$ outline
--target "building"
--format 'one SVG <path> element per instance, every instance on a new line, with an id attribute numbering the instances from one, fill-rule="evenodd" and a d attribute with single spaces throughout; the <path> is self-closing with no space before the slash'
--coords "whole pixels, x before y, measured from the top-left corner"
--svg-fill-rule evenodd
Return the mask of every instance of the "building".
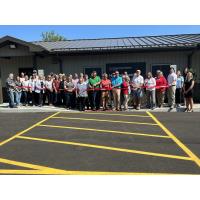
<path id="1" fill-rule="evenodd" d="M 148 71 L 152 71 L 154 74 L 157 69 L 163 70 L 164 74 L 168 73 L 170 64 L 176 65 L 178 69 L 182 70 L 186 67 L 192 67 L 196 74 L 196 83 L 195 90 L 198 90 L 200 82 L 200 34 L 182 34 L 180 35 L 148 36 L 142 37 L 107 38 L 95 39 L 83 39 L 52 42 L 28 42 L 8 36 L 0 38 L 0 89 L 2 86 L 4 100 L 6 99 L 5 86 L 5 81 L 9 73 L 19 74 L 20 72 L 24 72 L 28 74 L 32 73 L 33 69 L 44 70 L 45 75 L 51 72 L 58 73 L 77 73 L 82 72 L 90 74 L 92 70 L 96 70 L 100 74 L 103 72 L 111 73 L 112 71 L 117 69 L 121 72 L 126 70 L 131 74 L 137 69 L 141 69 L 144 76 Z M 198 100 L 198 92 L 196 92 L 196 100 Z"/>

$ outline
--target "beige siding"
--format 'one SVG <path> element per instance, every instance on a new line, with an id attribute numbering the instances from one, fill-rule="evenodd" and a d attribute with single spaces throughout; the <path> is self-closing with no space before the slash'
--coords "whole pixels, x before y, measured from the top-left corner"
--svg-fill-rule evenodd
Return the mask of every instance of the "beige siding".
<path id="1" fill-rule="evenodd" d="M 46 75 L 50 73 L 51 72 L 58 73 L 60 72 L 59 63 L 53 63 L 53 61 L 52 57 L 48 56 L 49 57 L 37 57 L 37 65 L 38 69 L 43 69 L 45 74 Z"/>
<path id="2" fill-rule="evenodd" d="M 157 52 L 153 53 L 125 53 L 117 54 L 97 55 L 93 55 L 71 56 L 63 57 L 63 66 L 64 72 L 69 73 L 69 72 L 73 73 L 77 72 L 84 71 L 84 67 L 101 67 L 104 72 L 106 68 L 106 64 L 111 63 L 142 62 L 146 62 L 146 67 L 147 71 L 151 70 L 151 65 L 154 64 L 176 64 L 179 69 L 182 69 L 187 66 L 187 58 L 188 52 Z"/>

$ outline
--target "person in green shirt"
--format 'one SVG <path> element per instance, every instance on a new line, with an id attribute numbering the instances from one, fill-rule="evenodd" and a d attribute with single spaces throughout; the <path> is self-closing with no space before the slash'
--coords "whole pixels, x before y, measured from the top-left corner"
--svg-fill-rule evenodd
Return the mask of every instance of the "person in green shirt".
<path id="1" fill-rule="evenodd" d="M 96 71 L 93 71 L 91 75 L 91 78 L 89 80 L 90 98 L 91 109 L 94 110 L 92 111 L 99 110 L 100 106 L 100 89 L 99 91 L 101 80 L 99 76 L 98 77 Z"/>

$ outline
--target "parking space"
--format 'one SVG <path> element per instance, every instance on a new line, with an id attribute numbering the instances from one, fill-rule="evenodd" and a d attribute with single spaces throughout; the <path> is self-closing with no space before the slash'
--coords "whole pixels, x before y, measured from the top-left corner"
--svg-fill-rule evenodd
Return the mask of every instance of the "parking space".
<path id="1" fill-rule="evenodd" d="M 0 146 L 0 174 L 200 174 L 200 162 L 197 151 L 193 152 L 193 148 L 184 143 L 184 139 L 180 140 L 176 135 L 176 129 L 171 130 L 169 121 L 170 117 L 165 119 L 160 113 L 158 115 L 147 112 L 83 112 L 58 112 L 56 113 L 30 114 L 31 118 L 26 117 L 27 127 L 23 121 L 21 128 L 24 129 L 14 134 L 11 130 L 8 134 L 3 131 Z M 9 130 L 17 129 L 17 122 L 21 124 L 18 117 L 15 123 L 11 120 Z M 2 123 L 2 130 L 7 130 Z M 166 127 L 164 124 L 166 119 L 168 123 Z M 163 119 L 160 122 L 159 118 Z M 37 121 L 36 123 L 30 123 Z"/>

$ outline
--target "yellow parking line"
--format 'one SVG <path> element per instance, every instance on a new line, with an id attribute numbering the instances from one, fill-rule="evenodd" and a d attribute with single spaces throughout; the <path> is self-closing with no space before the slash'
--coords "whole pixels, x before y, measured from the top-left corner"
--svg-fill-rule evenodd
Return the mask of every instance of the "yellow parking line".
<path id="1" fill-rule="evenodd" d="M 163 131 L 165 131 L 166 134 L 179 146 L 191 159 L 192 160 L 200 167 L 200 159 L 184 144 L 168 129 L 152 114 L 152 113 L 148 112 L 147 113 L 160 127 Z"/>
<path id="2" fill-rule="evenodd" d="M 191 160 L 191 158 L 189 157 L 174 155 L 165 154 L 150 152 L 135 150 L 126 149 L 114 147 L 106 146 L 97 145 L 93 144 L 80 143 L 76 142 L 63 141 L 57 140 L 47 139 L 39 138 L 24 136 L 18 136 L 17 138 L 29 140 L 39 141 L 53 143 L 64 144 L 69 145 L 80 146 L 92 148 L 102 149 L 114 151 L 129 153 L 135 154 L 139 154 L 152 156 L 161 157 L 177 159 L 186 160 Z"/>
<path id="3" fill-rule="evenodd" d="M 57 171 L 57 172 L 41 170 L 10 170 L 4 169 L 6 170 L 0 170 L 0 174 L 41 174 L 56 175 L 54 174 L 61 175 L 193 175 L 191 174 L 184 174 L 166 173 L 156 173 L 138 172 L 113 172 L 95 171 L 75 171 L 63 170 L 63 172 Z"/>
<path id="4" fill-rule="evenodd" d="M 120 134 L 133 135 L 140 136 L 151 137 L 166 138 L 170 139 L 169 138 L 171 137 L 164 135 L 149 134 L 139 133 L 133 132 L 117 131 L 112 130 L 98 129 L 85 128 L 77 127 L 64 126 L 48 125 L 42 124 L 38 126 L 43 127 L 56 128 L 65 129 L 80 130 L 91 131 L 98 132 L 107 133 L 105 132 L 112 133 Z"/>
<path id="5" fill-rule="evenodd" d="M 77 120 L 92 121 L 106 122 L 117 123 L 123 123 L 132 124 L 145 125 L 158 126 L 158 125 L 153 123 L 137 122 L 123 121 L 109 120 L 99 119 L 91 118 L 93 119 L 87 118 L 82 118 L 66 117 L 53 117 L 51 118 L 58 119 L 70 119 Z"/>
<path id="6" fill-rule="evenodd" d="M 60 173 L 64 171 L 62 170 L 53 168 L 39 165 L 32 164 L 23 162 L 16 161 L 2 158 L 0 158 L 0 163 L 4 163 L 6 164 L 18 166 L 32 169 L 37 170 L 42 170 L 50 173 L 53 172 L 57 173 L 60 172 Z"/>
<path id="7" fill-rule="evenodd" d="M 150 116 L 146 115 L 142 115 L 132 114 L 128 115 L 130 114 L 123 114 L 115 113 L 117 114 L 112 113 L 108 113 L 98 112 L 80 112 L 82 113 L 78 112 L 61 112 L 64 114 L 69 114 L 67 113 L 74 114 L 79 114 L 94 115 L 103 115 L 107 116 L 105 115 L 112 116 L 128 116 L 132 117 L 130 116 L 137 117 L 150 118 Z"/>
<path id="8" fill-rule="evenodd" d="M 55 116 L 61 112 L 57 112 L 55 113 L 52 115 L 51 115 L 48 117 L 40 121 L 28 128 L 24 130 L 17 133 L 11 137 L 1 142 L 0 141 L 0 146 L 1 146 L 15 139 L 16 137 L 21 135 L 29 131 L 42 123 Z"/>

